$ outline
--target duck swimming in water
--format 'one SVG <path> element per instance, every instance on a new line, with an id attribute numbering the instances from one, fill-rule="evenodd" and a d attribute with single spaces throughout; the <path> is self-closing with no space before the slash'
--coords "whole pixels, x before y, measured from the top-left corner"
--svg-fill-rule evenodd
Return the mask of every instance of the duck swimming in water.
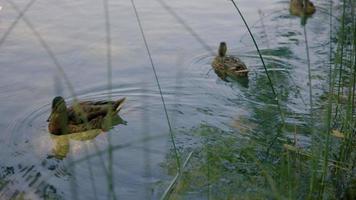
<path id="1" fill-rule="evenodd" d="M 53 99 L 52 104 L 52 110 L 50 116 L 48 120 L 48 129 L 51 134 L 58 135 L 64 135 L 74 133 L 82 132 L 95 129 L 101 129 L 105 130 L 110 127 L 105 128 L 107 124 L 112 124 L 111 122 L 113 119 L 121 109 L 125 99 L 125 97 L 115 101 L 95 101 L 97 102 L 90 101 L 80 102 L 73 105 L 67 108 L 65 101 L 62 97 L 58 96 Z"/>
<path id="2" fill-rule="evenodd" d="M 299 16 L 310 16 L 315 13 L 315 9 L 316 11 L 314 4 L 308 0 L 290 0 L 290 12 L 292 15 Z"/>
<path id="3" fill-rule="evenodd" d="M 228 76 L 233 78 L 246 77 L 248 76 L 248 72 L 249 72 L 245 64 L 238 58 L 226 55 L 227 50 L 227 46 L 225 42 L 221 42 L 219 46 L 218 55 L 214 59 L 212 63 L 212 67 L 213 67 L 218 76 L 224 79 Z"/>

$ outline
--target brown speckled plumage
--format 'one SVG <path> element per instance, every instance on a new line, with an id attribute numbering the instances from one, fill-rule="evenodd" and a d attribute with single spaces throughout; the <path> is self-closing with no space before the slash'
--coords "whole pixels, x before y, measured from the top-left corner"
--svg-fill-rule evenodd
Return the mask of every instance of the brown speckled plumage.
<path id="1" fill-rule="evenodd" d="M 61 97 L 55 97 L 52 104 L 52 111 L 50 116 L 48 120 L 49 121 L 48 128 L 50 133 L 57 135 L 62 135 L 74 133 L 81 132 L 94 129 L 104 129 L 105 123 L 112 118 L 117 115 L 121 108 L 125 100 L 125 98 L 120 99 L 116 101 L 100 101 L 94 102 L 88 101 L 77 103 L 72 106 L 67 108 L 64 99 Z"/>
<path id="2" fill-rule="evenodd" d="M 315 13 L 315 9 L 316 11 L 314 4 L 308 0 L 290 0 L 290 12 L 292 15 L 299 16 L 309 16 Z M 305 7 L 304 5 L 305 2 Z"/>
<path id="3" fill-rule="evenodd" d="M 212 63 L 212 67 L 213 67 L 218 76 L 224 79 L 228 76 L 233 77 L 231 78 L 247 77 L 249 72 L 245 64 L 238 58 L 226 55 L 227 48 L 225 42 L 220 42 L 218 53 L 219 55 L 215 57 Z"/>

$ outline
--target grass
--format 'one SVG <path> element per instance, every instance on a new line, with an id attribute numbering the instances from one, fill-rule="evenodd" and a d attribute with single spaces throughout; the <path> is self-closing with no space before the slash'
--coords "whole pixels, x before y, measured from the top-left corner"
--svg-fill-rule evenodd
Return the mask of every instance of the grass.
<path id="1" fill-rule="evenodd" d="M 107 61 L 107 65 L 108 95 L 108 100 L 110 101 L 112 100 L 111 96 L 112 90 L 112 59 L 111 38 L 111 25 L 109 8 L 109 4 L 108 0 L 103 0 L 103 9 L 105 18 L 106 48 Z M 113 199 L 115 200 L 117 199 L 114 187 L 114 181 L 113 176 L 114 178 L 113 163 L 113 157 L 114 159 L 112 148 L 112 143 L 111 134 L 108 134 L 107 138 L 108 142 L 108 172 L 107 176 L 108 184 L 108 189 L 109 199 Z"/>
<path id="2" fill-rule="evenodd" d="M 56 55 L 41 34 L 37 31 L 35 27 L 31 22 L 26 16 L 25 13 L 35 4 L 36 0 L 32 0 L 27 4 L 23 10 L 20 10 L 18 6 L 11 0 L 6 0 L 18 14 L 18 16 L 7 30 L 3 35 L 0 40 L 0 47 L 4 43 L 7 38 L 16 26 L 19 21 L 22 19 L 31 30 L 47 53 L 50 58 L 67 85 L 70 93 L 76 104 L 77 100 L 77 96 L 75 92 L 74 88 L 71 82 L 59 61 L 56 56 Z M 110 25 L 108 5 L 108 2 L 104 0 L 103 3 L 106 22 L 107 44 L 107 55 L 108 79 L 109 101 L 111 98 L 111 73 L 112 69 L 111 65 L 111 46 Z M 110 195 L 115 199 L 116 199 L 112 177 L 113 177 L 113 171 L 112 167 L 113 159 L 110 135 L 109 133 L 108 140 L 109 144 L 108 151 L 109 157 L 108 161 L 109 165 L 109 170 L 106 172 L 108 180 L 108 186 Z M 72 199 L 78 199 L 78 194 L 77 194 L 75 178 L 72 178 L 70 182 L 71 186 Z M 91 180 L 94 181 L 92 170 L 90 165 L 88 165 L 90 173 Z M 75 177 L 75 167 L 74 165 L 70 168 L 73 177 Z M 106 171 L 104 164 L 102 161 L 103 168 Z M 77 107 L 80 113 L 81 108 Z M 89 123 L 84 119 L 87 125 Z"/>
<path id="3" fill-rule="evenodd" d="M 278 93 L 277 76 L 270 76 L 268 69 L 255 37 L 245 19 L 237 3 L 233 0 L 231 2 L 245 25 L 260 58 L 267 79 L 262 78 L 257 80 L 262 85 L 267 82 L 273 95 L 272 100 L 278 108 L 278 112 L 274 112 L 275 107 L 265 107 L 256 109 L 254 117 L 261 119 L 257 123 L 259 128 L 248 130 L 245 135 L 229 130 L 203 123 L 190 130 L 191 137 L 199 141 L 197 147 L 177 150 L 175 131 L 171 124 L 159 78 L 138 10 L 134 0 L 131 0 L 137 22 L 160 95 L 173 151 L 168 153 L 167 159 L 164 163 L 165 167 L 173 178 L 169 183 L 165 184 L 161 199 L 191 199 L 195 198 L 214 199 L 352 199 L 356 197 L 355 165 L 356 161 L 355 142 L 356 125 L 355 106 L 356 69 L 355 64 L 356 41 L 355 2 L 351 0 L 345 0 L 341 1 L 342 11 L 338 32 L 334 34 L 333 14 L 334 7 L 330 1 L 330 25 L 329 59 L 328 90 L 323 109 L 316 109 L 313 101 L 318 101 L 318 97 L 313 95 L 312 74 L 306 24 L 302 27 L 305 40 L 305 58 L 307 62 L 309 89 L 309 116 L 304 118 L 305 127 L 289 125 L 285 120 L 286 110 L 283 106 L 283 94 Z M 113 165 L 116 150 L 130 147 L 135 144 L 163 137 L 164 134 L 154 137 L 147 136 L 141 139 L 119 145 L 112 144 L 110 133 L 108 139 L 108 148 L 104 150 L 96 149 L 95 153 L 69 163 L 68 168 L 75 170 L 75 166 L 86 161 L 89 168 L 91 184 L 95 198 L 99 198 L 95 186 L 95 175 L 91 166 L 91 158 L 99 156 L 107 180 L 109 199 L 120 199 L 120 195 L 116 195 L 114 182 L 122 181 L 113 179 L 115 172 Z M 25 17 L 25 12 L 34 4 L 35 0 L 30 1 L 22 11 L 12 1 L 7 0 L 19 14 L 17 18 L 0 40 L 0 47 L 21 18 L 26 23 L 43 47 L 66 82 L 71 93 L 75 97 L 74 89 L 55 54 L 31 22 Z M 107 51 L 107 59 L 108 99 L 111 99 L 112 83 L 111 38 L 109 2 L 105 0 L 103 2 Z M 160 5 L 181 24 L 184 29 L 193 36 L 206 51 L 212 54 L 212 49 L 187 22 L 163 0 L 157 0 Z M 311 146 L 301 147 L 297 146 L 296 142 L 284 137 L 297 129 L 310 132 Z M 76 187 L 75 179 L 71 179 L 73 199 L 77 199 L 79 195 Z M 280 118 L 271 118 L 269 114 L 279 114 Z M 181 159 L 185 154 L 187 159 L 181 165 Z M 106 169 L 104 155 L 108 154 Z M 0 188 L 6 183 L 0 179 Z M 252 119 L 248 119 L 243 123 L 251 123 Z M 333 43 L 335 36 L 338 42 Z"/>
<path id="4" fill-rule="evenodd" d="M 149 59 L 155 79 L 160 95 L 164 111 L 168 126 L 171 140 L 172 144 L 174 149 L 177 167 L 179 174 L 181 170 L 180 157 L 179 153 L 177 149 L 176 144 L 174 137 L 173 131 L 169 117 L 165 101 L 163 95 L 162 89 L 160 84 L 156 69 L 155 70 L 155 65 L 152 58 L 150 50 L 141 22 L 138 12 L 135 5 L 134 0 L 131 0 L 132 6 L 134 10 L 138 25 L 139 26 L 143 41 L 144 41 L 145 48 L 146 48 Z"/>
<path id="5" fill-rule="evenodd" d="M 352 199 L 356 197 L 355 183 L 356 178 L 354 173 L 356 160 L 355 143 L 355 68 L 355 31 L 346 33 L 345 28 L 349 26 L 349 30 L 355 30 L 355 3 L 345 0 L 342 4 L 342 18 L 339 31 L 337 35 L 339 43 L 335 55 L 333 51 L 332 42 L 330 42 L 330 69 L 328 80 L 329 89 L 326 109 L 318 110 L 313 108 L 312 76 L 306 26 L 302 27 L 304 33 L 306 45 L 306 56 L 309 80 L 310 118 L 309 130 L 311 135 L 311 149 L 305 149 L 285 144 L 283 149 L 274 148 L 271 153 L 273 158 L 281 160 L 275 167 L 270 161 L 261 160 L 258 155 L 264 152 L 256 150 L 261 144 L 254 142 L 242 145 L 247 149 L 236 148 L 235 138 L 223 139 L 221 135 L 231 135 L 227 133 L 221 133 L 219 128 L 213 127 L 202 127 L 197 130 L 204 137 L 203 149 L 197 150 L 201 155 L 193 156 L 191 167 L 177 187 L 175 198 L 190 198 L 189 193 L 206 187 L 207 182 L 209 187 L 203 191 L 207 194 L 208 199 L 252 199 L 259 198 L 288 199 Z M 236 3 L 232 1 L 244 22 L 259 53 L 257 43 Z M 330 41 L 333 37 L 333 25 L 332 17 L 333 5 L 330 1 Z M 244 161 L 251 174 L 246 171 L 238 174 L 239 167 Z M 236 154 L 242 154 L 248 155 L 242 160 L 235 160 Z M 317 121 L 318 125 L 314 124 L 314 116 L 323 115 L 322 119 Z M 222 179 L 228 180 L 232 184 L 219 185 Z M 341 95 L 346 95 L 347 101 L 343 103 L 339 100 Z M 227 171 L 226 160 L 232 168 L 232 172 Z M 336 138 L 330 134 L 337 132 L 342 137 Z M 253 190 L 249 195 L 238 190 Z M 269 82 L 273 89 L 272 81 L 266 70 Z M 242 181 L 240 176 L 246 176 L 250 179 Z M 262 64 L 266 68 L 262 56 L 259 52 Z M 215 189 L 220 191 L 211 192 L 211 185 Z M 275 138 L 271 141 L 281 145 Z M 351 19 L 345 20 L 346 16 L 351 16 Z M 252 177 L 263 178 L 258 181 Z M 205 158 L 205 163 L 198 163 Z M 209 138 L 213 134 L 215 139 Z M 219 141 L 214 144 L 210 141 Z M 336 127 L 341 131 L 335 131 Z M 244 182 L 243 186 L 238 184 Z"/>
<path id="6" fill-rule="evenodd" d="M 277 131 L 277 133 L 267 149 L 267 157 L 268 155 L 270 150 L 273 146 L 278 137 L 280 137 L 283 131 L 285 123 L 284 115 L 280 104 L 279 96 L 274 87 L 273 81 L 272 80 L 268 72 L 268 70 L 262 55 L 260 51 L 257 43 L 254 36 L 253 35 L 242 13 L 238 7 L 234 0 L 231 0 L 231 1 L 233 5 L 236 9 L 239 15 L 243 21 L 253 42 L 256 48 L 257 52 L 259 56 L 266 75 L 268 79 L 268 81 L 274 96 L 275 102 L 278 108 L 279 113 L 281 118 L 282 124 L 282 128 Z"/>

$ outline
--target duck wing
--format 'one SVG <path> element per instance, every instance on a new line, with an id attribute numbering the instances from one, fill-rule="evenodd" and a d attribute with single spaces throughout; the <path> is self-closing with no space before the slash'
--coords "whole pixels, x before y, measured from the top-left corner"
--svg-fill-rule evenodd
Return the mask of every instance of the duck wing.
<path id="1" fill-rule="evenodd" d="M 101 129 L 104 118 L 103 116 L 99 116 L 89 121 L 88 119 L 87 123 L 82 123 L 74 124 L 76 123 L 71 123 L 68 125 L 68 129 L 70 133 L 75 133 L 84 132 L 90 130 L 97 129 Z"/>
<path id="2" fill-rule="evenodd" d="M 79 124 L 92 121 L 92 120 L 97 118 L 104 117 L 109 113 L 113 115 L 117 114 L 121 108 L 125 100 L 125 98 L 123 98 L 116 101 L 95 101 L 97 102 L 89 101 L 81 102 L 78 104 L 68 108 L 68 117 L 71 124 Z"/>
<path id="3" fill-rule="evenodd" d="M 102 109 L 114 111 L 116 112 L 117 111 L 121 108 L 126 98 L 121 98 L 121 99 L 114 101 L 94 101 L 96 102 L 91 101 L 87 101 L 79 103 L 79 104 L 85 112 L 95 112 Z"/>
<path id="4" fill-rule="evenodd" d="M 238 71 L 241 70 L 246 70 L 247 68 L 245 64 L 238 58 L 230 56 L 228 57 L 226 57 L 225 61 L 225 65 L 227 65 L 230 70 Z"/>

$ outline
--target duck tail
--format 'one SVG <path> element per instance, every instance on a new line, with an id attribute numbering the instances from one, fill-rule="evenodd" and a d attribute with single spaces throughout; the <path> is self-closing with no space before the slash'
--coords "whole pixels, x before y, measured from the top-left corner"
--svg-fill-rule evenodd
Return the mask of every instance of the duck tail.
<path id="1" fill-rule="evenodd" d="M 125 96 L 124 98 L 118 99 L 120 100 L 115 101 L 114 106 L 114 110 L 113 115 L 116 115 L 121 109 L 123 105 L 126 100 Z"/>

